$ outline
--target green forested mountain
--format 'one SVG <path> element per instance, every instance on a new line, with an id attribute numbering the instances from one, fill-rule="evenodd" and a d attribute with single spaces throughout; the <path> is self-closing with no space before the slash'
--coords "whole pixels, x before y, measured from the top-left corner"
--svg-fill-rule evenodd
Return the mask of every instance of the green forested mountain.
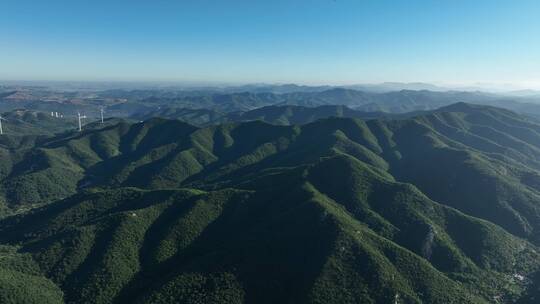
<path id="1" fill-rule="evenodd" d="M 12 141 L 22 137 L 27 137 L 26 140 L 32 136 L 41 137 L 45 136 L 50 137 L 58 133 L 69 132 L 74 131 L 78 129 L 77 115 L 67 115 L 65 116 L 61 113 L 37 111 L 21 109 L 11 110 L 0 114 L 3 119 L 3 131 L 6 136 L 0 140 L 1 141 Z M 98 118 L 88 117 L 81 120 L 82 124 L 85 129 L 91 129 L 100 128 L 120 122 L 117 118 L 105 118 L 103 125 Z"/>
<path id="2" fill-rule="evenodd" d="M 226 120 L 235 122 L 242 121 L 249 121 L 258 120 L 277 125 L 290 125 L 305 124 L 313 122 L 317 120 L 332 117 L 341 117 L 367 119 L 379 118 L 391 115 L 380 112 L 363 112 L 353 110 L 345 106 L 335 105 L 326 105 L 315 107 L 291 106 L 272 106 L 264 107 L 241 113 L 231 113 L 226 116 Z"/>
<path id="3" fill-rule="evenodd" d="M 2 301 L 38 303 L 40 298 L 52 303 L 474 303 L 535 303 L 540 283 L 540 125 L 518 114 L 497 108 L 460 103 L 407 119 L 381 119 L 327 118 L 302 125 L 280 126 L 257 121 L 228 123 L 201 128 L 175 120 L 153 119 L 140 123 L 122 122 L 77 133 L 64 133 L 46 138 L 25 137 L 14 139 L 2 138 L 0 177 L 4 217 L 0 225 L 0 286 Z M 273 122 L 287 124 L 297 117 L 278 114 Z M 39 286 L 34 293 L 28 293 L 29 285 Z"/>
<path id="4" fill-rule="evenodd" d="M 138 112 L 130 116 L 134 119 L 141 120 L 148 120 L 154 118 L 176 119 L 197 126 L 207 126 L 207 125 L 223 123 L 227 121 L 227 113 L 206 109 L 195 109 L 185 108 L 169 107 L 165 106 L 152 110 Z"/>
<path id="5" fill-rule="evenodd" d="M 244 112 L 240 111 L 228 113 L 204 109 L 195 109 L 168 107 L 164 107 L 151 111 L 138 113 L 132 116 L 133 119 L 146 120 L 153 118 L 177 119 L 196 126 L 206 126 L 230 122 L 242 122 L 258 120 L 275 125 L 287 125 L 306 124 L 320 119 L 332 117 L 341 117 L 365 119 L 369 119 L 387 117 L 395 117 L 399 116 L 381 112 L 363 112 L 354 110 L 345 106 L 335 105 L 328 105 L 313 107 L 308 107 L 292 105 L 285 105 L 281 106 L 267 106 Z"/>
<path id="6" fill-rule="evenodd" d="M 20 109 L 9 111 L 10 112 L 1 113 L 3 120 L 3 130 L 6 135 L 14 136 L 29 135 L 51 135 L 71 129 L 75 129 L 77 125 L 77 120 L 73 117 L 53 117 L 50 113 L 35 111 Z"/>

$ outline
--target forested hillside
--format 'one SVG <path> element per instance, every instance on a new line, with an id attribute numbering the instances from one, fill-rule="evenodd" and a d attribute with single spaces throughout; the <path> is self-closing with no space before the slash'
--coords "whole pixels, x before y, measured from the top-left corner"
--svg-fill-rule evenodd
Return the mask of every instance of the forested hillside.
<path id="1" fill-rule="evenodd" d="M 381 112 L 365 112 L 353 110 L 346 106 L 334 105 L 328 105 L 313 107 L 309 107 L 290 105 L 284 105 L 282 106 L 267 106 L 244 112 L 240 111 L 229 113 L 215 111 L 204 109 L 191 109 L 185 108 L 165 107 L 152 111 L 134 114 L 131 118 L 142 120 L 147 120 L 153 118 L 177 119 L 190 124 L 203 127 L 217 124 L 237 122 L 244 122 L 257 120 L 276 125 L 294 125 L 310 123 L 320 119 L 336 117 L 367 119 L 390 117 L 403 117 L 412 115 L 411 113 L 400 115 Z"/>
<path id="2" fill-rule="evenodd" d="M 535 303 L 540 283 L 540 124 L 519 114 L 498 108 L 460 103 L 410 117 L 319 118 L 318 114 L 287 111 L 249 117 L 269 121 L 229 122 L 199 128 L 177 120 L 155 118 L 138 123 L 120 122 L 79 132 L 67 132 L 47 137 L 25 136 L 0 138 L 0 190 L 3 216 L 0 226 L 0 289 L 0 302 L 57 303 L 487 303 Z"/>

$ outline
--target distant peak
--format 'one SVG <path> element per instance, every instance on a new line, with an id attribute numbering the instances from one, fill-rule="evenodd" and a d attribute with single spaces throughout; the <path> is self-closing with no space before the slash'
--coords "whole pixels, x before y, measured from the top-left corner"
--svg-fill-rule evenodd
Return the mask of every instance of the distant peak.
<path id="1" fill-rule="evenodd" d="M 514 115 L 518 115 L 514 112 L 506 109 L 488 105 L 475 104 L 463 102 L 459 102 L 443 107 L 439 108 L 436 112 L 461 112 L 465 113 L 478 112 L 485 112 L 490 111 L 488 112 L 510 113 Z"/>

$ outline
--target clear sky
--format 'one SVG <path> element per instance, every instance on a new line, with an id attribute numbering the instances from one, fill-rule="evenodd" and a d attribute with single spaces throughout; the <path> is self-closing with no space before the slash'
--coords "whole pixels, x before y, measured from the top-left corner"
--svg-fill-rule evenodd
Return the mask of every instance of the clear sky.
<path id="1" fill-rule="evenodd" d="M 393 81 L 449 83 L 511 83 L 540 87 L 540 0 L 272 0 L 169 0 L 106 0 L 0 0 L 0 80 L 111 80 L 192 81 L 238 83 L 320 83 L 337 84 Z"/>

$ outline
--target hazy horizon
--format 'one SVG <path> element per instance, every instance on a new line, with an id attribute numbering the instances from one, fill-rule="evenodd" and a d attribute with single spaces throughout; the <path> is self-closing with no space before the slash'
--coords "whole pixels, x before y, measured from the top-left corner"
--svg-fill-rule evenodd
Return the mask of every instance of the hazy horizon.
<path id="1" fill-rule="evenodd" d="M 163 88 L 192 90 L 209 88 L 224 89 L 228 88 L 257 87 L 268 87 L 293 85 L 303 87 L 353 88 L 359 90 L 372 88 L 372 89 L 388 87 L 404 87 L 401 89 L 406 89 L 417 90 L 409 87 L 424 86 L 426 90 L 439 91 L 479 91 L 491 93 L 516 93 L 532 91 L 529 93 L 540 94 L 540 87 L 534 86 L 524 86 L 508 83 L 462 83 L 458 84 L 454 83 L 439 83 L 419 81 L 411 82 L 388 81 L 373 83 L 306 83 L 284 82 L 260 82 L 256 83 L 244 82 L 217 82 L 189 81 L 176 81 L 172 80 L 166 81 L 124 80 L 22 80 L 0 79 L 0 86 L 41 86 L 53 89 L 80 89 L 85 88 L 98 90 L 106 88 L 111 89 L 150 89 Z"/>

